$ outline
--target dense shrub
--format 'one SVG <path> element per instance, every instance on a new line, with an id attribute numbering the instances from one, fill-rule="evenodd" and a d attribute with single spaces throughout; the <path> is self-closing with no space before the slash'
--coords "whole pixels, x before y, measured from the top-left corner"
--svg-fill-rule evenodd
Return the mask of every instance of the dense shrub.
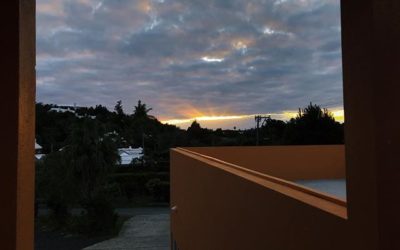
<path id="1" fill-rule="evenodd" d="M 141 173 L 134 173 L 114 174 L 112 178 L 115 183 L 119 184 L 121 191 L 122 195 L 123 195 L 130 200 L 136 196 L 144 196 L 151 195 L 146 185 L 150 180 L 154 179 L 158 179 L 163 182 L 169 182 L 169 172 L 143 172 Z"/>
<path id="2" fill-rule="evenodd" d="M 118 217 L 119 216 L 115 213 L 110 201 L 103 197 L 97 197 L 92 200 L 85 203 L 85 210 L 81 216 L 77 217 L 75 223 L 76 230 L 80 233 L 88 235 L 97 234 L 108 234 L 114 230 Z"/>
<path id="3" fill-rule="evenodd" d="M 170 183 L 166 181 L 161 181 L 161 180 L 157 178 L 149 180 L 146 184 L 146 186 L 149 192 L 154 198 L 156 200 L 162 202 L 169 202 L 170 194 Z"/>
<path id="4" fill-rule="evenodd" d="M 62 227 L 70 227 L 70 218 L 69 209 L 77 206 L 85 209 L 86 212 L 76 221 L 79 226 L 79 231 L 96 234 L 105 232 L 113 229 L 115 224 L 116 218 L 110 197 L 119 192 L 119 186 L 108 181 L 111 174 L 115 167 L 115 162 L 119 161 L 119 157 L 115 142 L 103 134 L 104 130 L 98 122 L 89 119 L 82 120 L 80 126 L 76 126 L 68 139 L 68 145 L 61 150 L 48 155 L 37 165 L 37 194 L 47 205 L 51 210 L 54 221 Z"/>
<path id="5" fill-rule="evenodd" d="M 283 138 L 284 143 L 290 145 L 314 145 L 337 144 L 344 144 L 344 129 L 343 125 L 335 121 L 333 114 L 326 109 L 322 109 L 317 105 L 311 104 L 304 109 L 300 109 L 296 118 L 292 118 L 287 124 Z"/>
<path id="6" fill-rule="evenodd" d="M 68 220 L 70 216 L 69 209 L 68 205 L 62 200 L 56 198 L 56 197 L 53 196 L 47 199 L 47 206 L 50 210 L 50 218 L 52 221 L 52 227 L 56 229 L 65 227 L 68 223 Z"/>

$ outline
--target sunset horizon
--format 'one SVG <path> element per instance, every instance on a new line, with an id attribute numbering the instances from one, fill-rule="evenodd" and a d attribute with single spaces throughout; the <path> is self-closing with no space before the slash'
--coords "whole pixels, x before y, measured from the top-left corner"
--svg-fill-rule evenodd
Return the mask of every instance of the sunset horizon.
<path id="1" fill-rule="evenodd" d="M 340 6 L 337 0 L 309 0 L 301 1 L 283 0 L 229 1 L 215 1 L 147 0 L 125 1 L 83 0 L 74 1 L 56 0 L 37 0 L 37 101 L 45 103 L 77 103 L 84 106 L 92 106 L 99 104 L 112 108 L 116 100 L 122 100 L 126 112 L 131 113 L 137 100 L 141 100 L 154 110 L 150 113 L 164 121 L 184 127 L 190 121 L 196 119 L 209 126 L 250 127 L 253 114 L 268 114 L 283 120 L 290 118 L 297 110 L 311 102 L 335 111 L 341 110 L 343 106 Z"/>
<path id="2" fill-rule="evenodd" d="M 281 112 L 271 113 L 236 114 L 233 112 L 226 112 L 220 113 L 214 112 L 210 109 L 206 109 L 209 111 L 201 111 L 201 108 L 192 107 L 184 112 L 181 109 L 178 115 L 166 117 L 161 114 L 153 114 L 154 112 L 158 113 L 156 109 L 154 111 L 150 103 L 149 107 L 152 109 L 148 114 L 153 116 L 163 124 L 174 125 L 182 129 L 187 129 L 196 120 L 202 127 L 212 129 L 249 129 L 255 127 L 255 116 L 269 116 L 273 119 L 284 121 L 286 122 L 293 118 L 297 117 L 300 109 L 304 108 L 306 105 L 296 108 L 298 109 L 286 110 Z M 344 115 L 344 111 L 342 107 L 334 107 L 330 108 L 321 106 L 322 109 L 327 109 L 329 112 L 337 122 L 344 123 L 345 119 Z M 84 107 L 76 104 L 70 105 L 66 104 L 51 104 L 51 105 L 71 107 Z M 133 114 L 125 106 L 124 110 L 127 115 Z M 108 110 L 113 111 L 114 107 L 107 107 Z M 91 106 L 84 106 L 89 107 Z"/>
<path id="3" fill-rule="evenodd" d="M 166 124 L 175 125 L 181 128 L 185 129 L 189 127 L 196 120 L 200 125 L 205 127 L 214 129 L 218 128 L 227 129 L 231 129 L 235 127 L 238 129 L 247 129 L 251 128 L 255 126 L 254 120 L 255 116 L 261 115 L 262 116 L 269 116 L 274 119 L 285 121 L 289 121 L 291 118 L 295 118 L 298 114 L 299 111 L 292 110 L 290 111 L 285 111 L 281 113 L 247 114 L 243 114 L 235 115 L 231 114 L 227 115 L 207 115 L 191 117 L 184 118 L 160 119 L 160 122 Z M 332 115 L 337 122 L 344 123 L 344 109 L 328 109 L 328 110 Z"/>

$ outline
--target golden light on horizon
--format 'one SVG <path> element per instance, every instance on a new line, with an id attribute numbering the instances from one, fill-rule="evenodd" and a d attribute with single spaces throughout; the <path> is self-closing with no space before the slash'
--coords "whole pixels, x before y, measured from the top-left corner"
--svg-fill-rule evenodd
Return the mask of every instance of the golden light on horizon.
<path id="1" fill-rule="evenodd" d="M 200 121 L 207 122 L 213 122 L 234 120 L 253 119 L 257 115 L 261 115 L 270 116 L 274 119 L 282 120 L 286 121 L 296 117 L 298 115 L 298 111 L 285 111 L 281 113 L 259 114 L 232 115 L 204 115 L 200 112 L 196 111 L 194 116 L 191 118 L 173 119 L 169 119 L 161 120 L 162 123 L 167 124 L 176 125 L 187 124 L 191 123 L 195 121 L 202 122 Z M 339 109 L 335 109 L 331 112 L 336 121 L 340 122 L 344 122 L 344 110 Z"/>
<path id="2" fill-rule="evenodd" d="M 331 112 L 333 115 L 336 121 L 341 122 L 343 123 L 345 120 L 344 110 L 336 110 Z"/>
<path id="3" fill-rule="evenodd" d="M 236 120 L 248 118 L 252 116 L 253 115 L 236 115 L 226 116 L 220 115 L 222 116 L 201 116 L 192 118 L 184 119 L 174 119 L 161 121 L 162 123 L 175 125 L 180 124 L 186 123 L 190 123 L 194 121 L 217 121 L 232 120 Z"/>

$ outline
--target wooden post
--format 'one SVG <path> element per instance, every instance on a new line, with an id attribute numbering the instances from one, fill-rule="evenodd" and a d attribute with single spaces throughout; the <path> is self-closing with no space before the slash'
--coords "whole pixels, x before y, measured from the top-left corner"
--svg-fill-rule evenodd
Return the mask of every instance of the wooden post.
<path id="1" fill-rule="evenodd" d="M 349 220 L 355 239 L 351 249 L 400 249 L 399 227 L 400 223 L 400 78 L 400 0 L 342 0 L 342 19 L 344 86 L 344 97 L 346 121 L 345 126 L 345 131 L 348 196 L 348 210 Z"/>
<path id="2" fill-rule="evenodd" d="M 33 250 L 34 214 L 34 142 L 35 134 L 34 130 L 35 118 L 34 114 L 35 108 L 35 0 L 12 0 L 3 5 L 1 20 L 2 37 L 0 41 L 0 48 L 2 49 L 0 83 L 0 113 L 1 117 L 0 124 L 0 151 L 1 157 L 0 170 L 0 248 L 7 250 Z"/>

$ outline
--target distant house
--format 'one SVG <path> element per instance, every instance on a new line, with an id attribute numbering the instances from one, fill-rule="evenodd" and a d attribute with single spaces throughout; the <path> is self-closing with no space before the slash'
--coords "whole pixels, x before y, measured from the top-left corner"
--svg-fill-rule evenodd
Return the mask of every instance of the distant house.
<path id="1" fill-rule="evenodd" d="M 75 113 L 75 112 L 74 108 L 70 107 L 54 107 L 52 108 L 48 111 L 53 112 L 64 113 L 68 112 Z"/>
<path id="2" fill-rule="evenodd" d="M 37 143 L 35 139 L 35 159 L 37 160 L 41 160 L 43 156 L 44 156 L 46 155 L 42 153 L 42 148 L 43 150 L 42 146 Z"/>
<path id="3" fill-rule="evenodd" d="M 119 155 L 121 159 L 120 166 L 127 166 L 129 165 L 136 160 L 141 160 L 143 156 L 143 148 L 139 147 L 140 148 L 134 148 L 130 147 L 128 148 L 119 148 L 118 151 Z"/>
<path id="4" fill-rule="evenodd" d="M 69 106 L 57 106 L 59 107 L 54 107 L 49 110 L 49 112 L 63 113 L 67 113 L 68 112 L 74 114 L 78 118 L 87 118 L 96 119 L 96 116 L 91 116 L 87 115 L 87 116 L 78 115 L 76 111 L 78 107 L 74 106 L 75 107 Z"/>
<path id="5" fill-rule="evenodd" d="M 135 163 L 135 161 L 141 161 L 143 157 L 143 149 L 142 147 L 136 148 L 129 147 L 127 148 L 118 148 L 118 153 L 120 157 L 120 162 L 117 162 L 116 166 L 128 166 L 132 163 Z M 59 149 L 60 152 L 64 150 L 64 149 L 69 146 L 66 146 Z"/>

